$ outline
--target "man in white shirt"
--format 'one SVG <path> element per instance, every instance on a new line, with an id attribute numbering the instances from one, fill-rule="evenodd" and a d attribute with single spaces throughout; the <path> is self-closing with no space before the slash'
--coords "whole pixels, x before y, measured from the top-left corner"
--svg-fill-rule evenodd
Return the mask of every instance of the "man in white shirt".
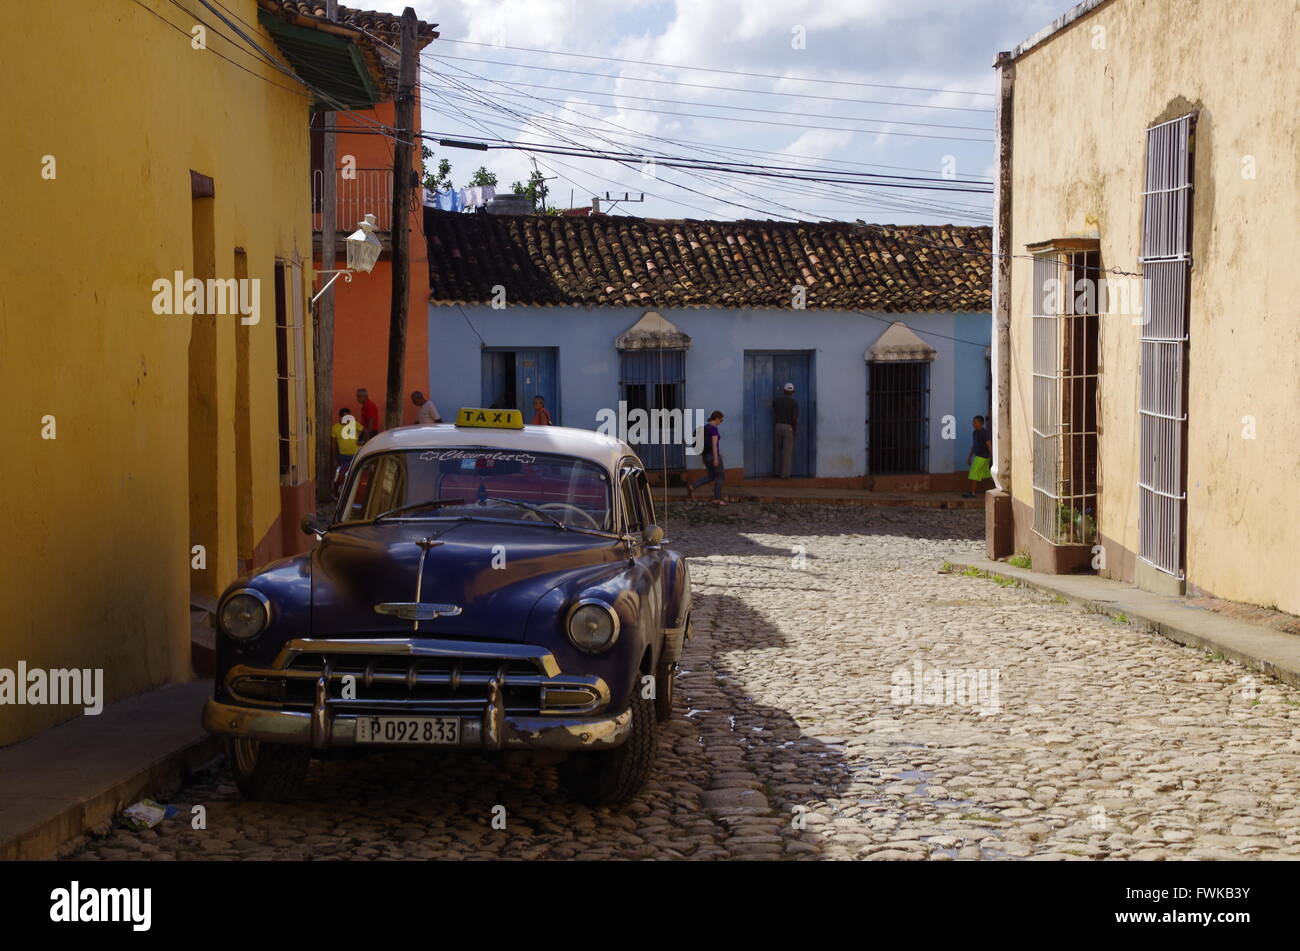
<path id="1" fill-rule="evenodd" d="M 417 425 L 436 424 L 443 421 L 432 401 L 427 399 L 421 391 L 414 391 L 411 395 L 412 403 L 417 406 L 417 417 L 416 421 Z"/>

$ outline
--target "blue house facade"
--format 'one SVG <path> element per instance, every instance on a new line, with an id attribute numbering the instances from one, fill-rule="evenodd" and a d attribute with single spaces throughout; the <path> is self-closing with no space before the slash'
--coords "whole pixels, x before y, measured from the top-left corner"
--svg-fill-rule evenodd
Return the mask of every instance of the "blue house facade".
<path id="1" fill-rule="evenodd" d="M 460 215 L 427 213 L 430 248 L 429 395 L 440 406 L 483 405 L 519 408 L 531 419 L 534 396 L 542 396 L 555 424 L 615 432 L 637 447 L 650 467 L 668 474 L 700 469 L 699 438 L 704 419 L 715 409 L 725 413 L 721 443 L 729 478 L 762 479 L 776 474 L 772 402 L 789 382 L 800 407 L 791 476 L 849 484 L 957 488 L 965 465 L 973 415 L 990 416 L 988 229 L 904 227 L 877 234 L 859 226 L 747 222 L 659 222 L 625 218 Z"/>

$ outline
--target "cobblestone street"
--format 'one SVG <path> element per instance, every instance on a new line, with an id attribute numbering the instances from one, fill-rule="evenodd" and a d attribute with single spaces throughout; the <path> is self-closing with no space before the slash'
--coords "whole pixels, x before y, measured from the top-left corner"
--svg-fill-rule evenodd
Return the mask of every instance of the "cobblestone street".
<path id="1" fill-rule="evenodd" d="M 1051 597 L 941 570 L 946 555 L 982 551 L 983 512 L 795 506 L 782 511 L 744 504 L 720 511 L 694 506 L 689 526 L 675 505 L 668 527 L 673 544 L 690 556 L 695 587 L 694 630 L 678 680 L 677 715 L 661 729 L 658 766 L 647 792 L 626 808 L 592 810 L 563 800 L 552 768 L 467 754 L 386 755 L 314 765 L 300 803 L 267 806 L 240 800 L 227 774 L 215 774 L 172 797 L 180 813 L 151 831 L 118 830 L 82 843 L 74 859 L 303 858 L 957 859 L 1300 858 L 1300 692 L 1111 618 L 1055 601 Z M 206 830 L 190 829 L 192 806 L 206 807 Z M 505 807 L 505 829 L 493 828 L 494 807 Z"/>

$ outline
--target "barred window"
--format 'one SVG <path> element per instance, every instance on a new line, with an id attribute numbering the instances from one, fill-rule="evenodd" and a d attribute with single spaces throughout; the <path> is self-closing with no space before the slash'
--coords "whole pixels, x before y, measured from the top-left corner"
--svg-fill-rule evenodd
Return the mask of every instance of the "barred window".
<path id="1" fill-rule="evenodd" d="M 1099 357 L 1098 283 L 1101 277 L 1096 240 L 1078 239 L 1034 245 L 1033 278 L 1033 462 L 1034 530 L 1053 544 L 1094 544 L 1097 536 L 1097 432 Z"/>

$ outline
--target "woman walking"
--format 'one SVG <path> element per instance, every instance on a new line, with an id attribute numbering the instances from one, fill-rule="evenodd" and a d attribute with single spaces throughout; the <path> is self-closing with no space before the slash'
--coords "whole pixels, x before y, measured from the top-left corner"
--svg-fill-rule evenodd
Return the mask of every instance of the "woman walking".
<path id="1" fill-rule="evenodd" d="M 724 464 L 720 448 L 720 435 L 718 427 L 725 419 L 723 412 L 715 410 L 709 417 L 704 429 L 704 447 L 702 453 L 706 469 L 706 475 L 697 481 L 687 484 L 687 498 L 695 498 L 695 488 L 702 486 L 710 481 L 714 481 L 714 497 L 712 504 L 720 506 L 728 505 L 722 497 L 725 474 Z"/>

